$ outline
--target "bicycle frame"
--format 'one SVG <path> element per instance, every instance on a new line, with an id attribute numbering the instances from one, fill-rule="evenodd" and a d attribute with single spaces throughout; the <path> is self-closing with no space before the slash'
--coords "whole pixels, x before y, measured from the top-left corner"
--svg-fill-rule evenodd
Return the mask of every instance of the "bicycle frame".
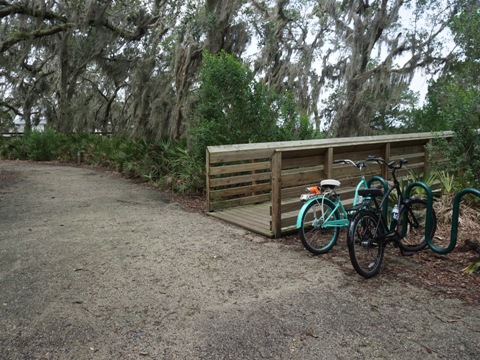
<path id="1" fill-rule="evenodd" d="M 327 228 L 332 228 L 337 227 L 341 228 L 348 227 L 350 222 L 348 212 L 345 208 L 339 196 L 338 195 L 334 201 L 327 196 L 332 195 L 328 192 L 320 195 L 317 195 L 305 202 L 301 208 L 297 217 L 296 226 L 297 229 L 301 228 L 303 215 L 312 202 L 317 202 L 320 206 L 324 202 L 328 202 L 334 210 L 331 213 L 324 221 L 322 227 Z M 367 189 L 369 187 L 364 174 L 361 169 L 361 179 L 357 185 L 354 195 L 353 207 L 363 202 L 358 193 L 361 188 Z M 338 211 L 341 219 L 335 220 L 331 220 L 331 217 Z M 341 160 L 343 161 L 357 166 L 352 160 Z"/>
<path id="2" fill-rule="evenodd" d="M 381 235 L 375 237 L 375 238 L 383 241 L 388 238 L 395 234 L 397 229 L 397 220 L 391 220 L 389 224 L 387 221 L 386 215 L 381 209 L 385 207 L 385 202 L 389 202 L 389 197 L 392 192 L 396 191 L 398 200 L 397 201 L 397 205 L 400 211 L 403 207 L 405 203 L 398 181 L 396 182 L 394 179 L 394 185 L 386 191 L 379 205 L 375 198 L 374 199 L 380 220 L 377 225 L 376 234 L 381 233 Z M 380 230 L 379 227 L 383 226 L 387 231 Z"/>
<path id="3" fill-rule="evenodd" d="M 388 205 L 389 197 L 395 191 L 397 195 L 397 204 L 399 213 L 403 211 L 404 206 L 408 205 L 409 199 L 405 198 L 395 172 L 402 167 L 401 166 L 392 170 L 393 185 L 385 191 L 380 203 L 380 205 L 374 196 L 373 201 L 375 204 L 380 220 L 377 225 L 376 233 L 382 233 L 375 238 L 382 241 L 395 241 L 405 235 L 407 223 L 404 223 L 400 235 L 397 230 L 398 221 L 393 219 L 387 224 L 387 217 L 388 211 L 382 211 L 382 209 L 386 209 L 386 205 Z M 386 231 L 379 229 L 381 225 Z M 383 163 L 388 166 L 384 160 Z M 416 221 L 415 217 L 412 218 Z"/>

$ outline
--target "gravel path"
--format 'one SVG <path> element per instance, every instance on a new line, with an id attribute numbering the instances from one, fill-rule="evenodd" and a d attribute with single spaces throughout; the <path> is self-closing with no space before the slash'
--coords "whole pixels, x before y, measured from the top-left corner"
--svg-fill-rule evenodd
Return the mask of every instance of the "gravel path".
<path id="1" fill-rule="evenodd" d="M 347 257 L 343 266 L 318 257 L 311 257 L 297 244 L 291 245 L 264 238 L 196 212 L 187 212 L 159 192 L 99 170 L 50 164 L 35 164 L 23 162 L 0 162 L 0 184 L 0 359 L 407 359 L 480 359 L 480 309 L 457 300 L 439 298 L 426 290 L 399 283 L 385 281 L 381 275 L 367 281 L 355 274 Z"/>

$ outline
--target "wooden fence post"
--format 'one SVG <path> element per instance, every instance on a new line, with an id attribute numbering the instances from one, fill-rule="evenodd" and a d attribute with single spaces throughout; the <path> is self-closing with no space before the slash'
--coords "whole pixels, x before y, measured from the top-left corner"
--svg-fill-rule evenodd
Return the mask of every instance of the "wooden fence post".
<path id="1" fill-rule="evenodd" d="M 207 147 L 206 152 L 206 196 L 207 206 L 208 212 L 212 211 L 210 203 L 210 153 Z"/>
<path id="2" fill-rule="evenodd" d="M 429 172 L 430 168 L 429 162 L 430 158 L 430 151 L 429 151 L 431 147 L 433 142 L 431 138 L 430 140 L 426 141 L 428 142 L 424 145 L 424 181 L 426 177 L 426 176 Z"/>
<path id="3" fill-rule="evenodd" d="M 281 179 L 282 157 L 282 153 L 275 150 L 271 158 L 271 169 L 272 203 L 272 230 L 274 238 L 278 238 L 281 237 Z"/>
<path id="4" fill-rule="evenodd" d="M 331 179 L 333 176 L 333 147 L 328 147 L 325 159 L 324 168 L 325 179 Z"/>
<path id="5" fill-rule="evenodd" d="M 390 142 L 386 142 L 384 146 L 383 153 L 384 151 L 383 157 L 386 162 L 388 162 L 390 161 L 391 153 L 391 144 Z M 382 175 L 381 175 L 384 179 L 388 180 L 388 178 L 389 172 L 387 167 L 385 166 L 381 166 L 381 171 Z"/>

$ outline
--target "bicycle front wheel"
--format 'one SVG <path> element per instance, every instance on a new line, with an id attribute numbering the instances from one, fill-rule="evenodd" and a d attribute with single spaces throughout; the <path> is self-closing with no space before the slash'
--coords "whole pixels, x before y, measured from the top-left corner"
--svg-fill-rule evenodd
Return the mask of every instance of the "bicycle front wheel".
<path id="1" fill-rule="evenodd" d="M 324 226 L 330 221 L 339 219 L 338 213 L 330 202 L 326 201 L 322 203 L 322 199 L 318 199 L 318 201 L 314 201 L 309 204 L 302 217 L 300 231 L 300 236 L 302 244 L 307 250 L 316 255 L 326 253 L 335 245 L 339 235 L 339 227 L 328 227 Z"/>
<path id="2" fill-rule="evenodd" d="M 381 228 L 378 215 L 374 212 L 369 210 L 360 210 L 355 216 L 350 224 L 348 233 L 347 242 L 351 262 L 357 273 L 366 278 L 374 277 L 379 270 L 384 254 L 384 247 L 382 242 L 378 240 L 378 229 Z"/>
<path id="3" fill-rule="evenodd" d="M 402 251 L 418 251 L 424 249 L 427 245 L 425 235 L 426 231 L 426 220 L 427 202 L 419 198 L 412 198 L 407 205 L 404 206 L 399 216 L 398 230 L 400 234 L 399 246 Z M 437 225 L 436 214 L 432 208 L 432 214 L 430 232 L 430 238 L 433 239 Z"/>

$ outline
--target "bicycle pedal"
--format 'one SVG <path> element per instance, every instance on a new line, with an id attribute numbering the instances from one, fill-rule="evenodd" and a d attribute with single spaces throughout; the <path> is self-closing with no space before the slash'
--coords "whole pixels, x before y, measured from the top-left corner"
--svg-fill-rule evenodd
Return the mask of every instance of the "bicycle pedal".
<path id="1" fill-rule="evenodd" d="M 385 239 L 390 239 L 396 237 L 397 234 L 396 231 L 392 231 L 385 233 L 384 236 Z"/>
<path id="2" fill-rule="evenodd" d="M 401 255 L 404 256 L 411 256 L 416 252 L 410 251 L 401 251 Z"/>

